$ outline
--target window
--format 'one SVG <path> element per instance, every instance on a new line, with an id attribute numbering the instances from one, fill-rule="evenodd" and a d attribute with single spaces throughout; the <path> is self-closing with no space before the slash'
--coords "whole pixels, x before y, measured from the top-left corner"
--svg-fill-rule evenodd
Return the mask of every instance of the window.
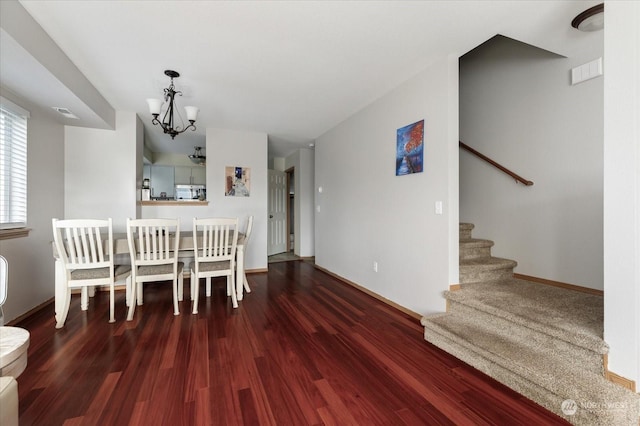
<path id="1" fill-rule="evenodd" d="M 28 112 L 4 98 L 0 97 L 0 230 L 26 227 L 27 215 L 27 120 L 29 116 Z"/>

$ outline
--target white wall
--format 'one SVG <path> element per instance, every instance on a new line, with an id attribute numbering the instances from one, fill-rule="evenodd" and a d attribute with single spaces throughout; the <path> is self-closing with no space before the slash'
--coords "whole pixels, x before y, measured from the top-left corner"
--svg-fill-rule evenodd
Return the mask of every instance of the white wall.
<path id="1" fill-rule="evenodd" d="M 603 56 L 603 32 L 584 35 L 591 39 L 591 45 L 576 57 L 564 58 L 506 38 L 498 38 L 486 43 L 460 59 L 460 135 L 462 141 L 523 177 L 534 182 L 533 186 L 524 186 L 466 151 L 460 152 L 460 216 L 462 221 L 475 223 L 474 237 L 494 240 L 493 255 L 518 261 L 517 273 L 598 289 L 603 289 L 602 242 L 602 201 L 603 81 L 602 77 L 570 86 L 570 68 Z"/>
<path id="2" fill-rule="evenodd" d="M 417 313 L 426 314 L 446 310 L 442 291 L 457 280 L 458 258 L 458 237 L 457 162 L 457 127 L 458 69 L 457 56 L 441 59 L 419 74 L 317 139 L 315 151 L 316 171 L 315 180 L 317 205 L 315 247 L 316 264 L 332 272 Z M 425 123 L 424 173 L 395 177 L 396 129 L 423 119 Z M 435 215 L 433 205 L 439 200 L 444 202 L 444 215 Z M 378 262 L 378 273 L 373 271 L 373 261 Z"/>
<path id="3" fill-rule="evenodd" d="M 637 391 L 640 384 L 640 83 L 640 2 L 606 1 L 605 21 L 604 136 L 604 240 L 605 340 L 610 344 L 609 370 L 635 381 Z"/>
<path id="4" fill-rule="evenodd" d="M 135 113 L 118 111 L 116 115 L 116 130 L 93 129 L 65 126 L 65 218 L 113 218 L 114 232 L 126 232 L 126 217 L 134 218 L 139 216 L 138 193 L 142 179 L 142 139 L 141 124 Z"/>
<path id="5" fill-rule="evenodd" d="M 208 128 L 206 137 L 207 169 L 207 206 L 172 206 L 168 205 L 154 206 L 142 206 L 141 218 L 180 218 L 181 230 L 192 231 L 192 221 L 194 217 L 239 217 L 241 230 L 245 228 L 248 215 L 254 215 L 254 227 L 245 260 L 245 267 L 249 270 L 267 268 L 266 242 L 267 192 L 267 134 L 261 133 Z M 225 166 L 239 166 L 251 168 L 251 188 L 250 197 L 228 197 L 224 195 Z"/>
<path id="6" fill-rule="evenodd" d="M 62 125 L 52 120 L 48 111 L 44 111 L 2 88 L 0 94 L 30 112 L 31 117 L 28 121 L 27 184 L 28 195 L 27 204 L 27 226 L 32 229 L 28 237 L 0 241 L 0 254 L 7 258 L 9 266 L 7 303 L 4 305 L 5 321 L 10 321 L 52 298 L 54 294 L 54 265 L 51 245 L 52 237 L 51 218 L 64 216 L 64 129 Z"/>
<path id="7" fill-rule="evenodd" d="M 267 183 L 267 137 L 266 133 L 207 128 L 206 138 L 207 142 L 207 196 L 213 213 L 217 216 L 239 217 L 241 221 L 241 227 L 245 226 L 246 216 L 254 215 L 254 225 L 245 263 L 247 269 L 267 269 Z M 251 184 L 249 197 L 235 197 L 225 196 L 225 170 L 226 166 L 236 166 L 247 167 L 251 168 Z"/>
<path id="8" fill-rule="evenodd" d="M 314 256 L 314 235 L 315 229 L 314 222 L 315 218 L 314 211 L 314 151 L 309 149 L 301 149 L 285 158 L 283 170 L 284 171 L 294 168 L 294 239 L 294 254 L 303 257 L 310 257 Z"/>

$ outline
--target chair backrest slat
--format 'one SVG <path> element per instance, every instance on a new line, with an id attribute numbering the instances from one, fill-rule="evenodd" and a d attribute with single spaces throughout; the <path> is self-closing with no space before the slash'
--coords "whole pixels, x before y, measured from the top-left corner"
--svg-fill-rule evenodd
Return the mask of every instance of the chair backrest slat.
<path id="1" fill-rule="evenodd" d="M 84 228 L 86 227 L 80 227 L 79 230 L 78 240 L 79 244 L 81 250 L 80 259 L 79 258 L 80 263 L 87 263 L 93 261 L 96 257 L 92 257 L 89 251 L 89 245 L 87 237 L 91 237 L 90 233 L 93 231 L 91 227 Z"/>
<path id="2" fill-rule="evenodd" d="M 97 254 L 98 258 L 104 260 L 105 258 L 102 237 L 98 229 L 96 227 L 96 238 Z M 112 235 L 109 235 L 107 243 L 109 244 L 113 244 Z M 109 250 L 113 250 L 110 247 Z"/>

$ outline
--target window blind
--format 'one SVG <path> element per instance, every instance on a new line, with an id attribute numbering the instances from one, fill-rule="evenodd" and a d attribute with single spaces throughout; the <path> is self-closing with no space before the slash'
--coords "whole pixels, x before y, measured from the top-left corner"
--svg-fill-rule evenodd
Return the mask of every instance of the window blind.
<path id="1" fill-rule="evenodd" d="M 27 217 L 27 120 L 29 116 L 28 112 L 4 98 L 0 97 L 0 229 L 5 229 L 26 227 Z"/>

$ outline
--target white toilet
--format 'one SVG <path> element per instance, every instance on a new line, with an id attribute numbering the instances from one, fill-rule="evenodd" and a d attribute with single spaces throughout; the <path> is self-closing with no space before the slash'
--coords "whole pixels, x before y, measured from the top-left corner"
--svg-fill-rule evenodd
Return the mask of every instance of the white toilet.
<path id="1" fill-rule="evenodd" d="M 27 352 L 30 340 L 30 335 L 28 331 L 22 328 L 16 327 L 2 326 L 0 329 L 0 376 L 11 376 L 16 378 L 25 370 L 27 363 Z"/>
<path id="2" fill-rule="evenodd" d="M 8 265 L 6 259 L 0 255 L 0 425 L 5 426 L 17 426 L 19 421 L 18 388 L 16 378 L 26 369 L 30 335 L 28 331 L 18 327 L 4 326 L 4 319 L 2 308 L 7 297 L 8 277 Z"/>
<path id="3" fill-rule="evenodd" d="M 24 370 L 27 364 L 27 352 L 29 344 L 29 331 L 18 327 L 8 327 L 2 326 L 0 329 L 0 424 L 3 426 L 19 426 L 19 402 L 18 385 L 16 379 Z"/>

